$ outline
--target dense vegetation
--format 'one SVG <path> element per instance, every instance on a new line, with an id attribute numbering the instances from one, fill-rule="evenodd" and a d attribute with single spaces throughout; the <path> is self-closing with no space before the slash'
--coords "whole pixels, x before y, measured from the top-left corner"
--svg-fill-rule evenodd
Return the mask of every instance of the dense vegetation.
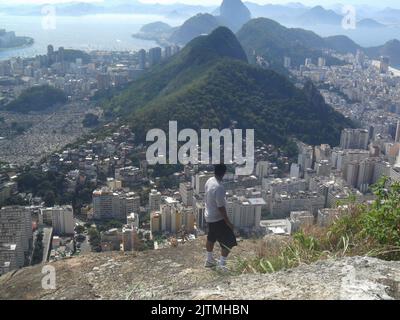
<path id="1" fill-rule="evenodd" d="M 168 122 L 174 120 L 178 121 L 179 129 L 190 128 L 197 130 L 204 128 L 229 128 L 233 120 L 238 122 L 237 128 L 255 129 L 256 138 L 279 146 L 286 145 L 289 137 L 293 136 L 311 144 L 326 143 L 337 145 L 341 129 L 353 125 L 326 104 L 315 88 L 310 84 L 302 91 L 297 89 L 284 77 L 274 72 L 251 66 L 247 63 L 244 51 L 231 31 L 221 26 L 209 36 L 196 38 L 178 55 L 171 60 L 155 68 L 147 75 L 132 84 L 129 88 L 106 104 L 106 108 L 118 114 L 124 114 L 128 116 L 138 138 L 143 140 L 148 130 L 154 128 L 168 129 Z"/>
<path id="2" fill-rule="evenodd" d="M 43 259 L 43 231 L 39 231 L 36 238 L 34 245 L 33 252 L 32 261 L 32 265 L 42 263 Z"/>
<path id="3" fill-rule="evenodd" d="M 384 178 L 373 188 L 376 198 L 372 205 L 356 204 L 353 199 L 349 199 L 346 209 L 333 225 L 327 228 L 308 228 L 299 232 L 287 243 L 277 247 L 263 247 L 258 256 L 250 260 L 237 259 L 239 271 L 261 272 L 266 273 L 295 267 L 303 263 L 309 264 L 322 259 L 333 258 L 338 258 L 346 256 L 370 256 L 388 260 L 400 260 L 400 183 L 396 182 L 389 186 L 388 179 Z"/>
<path id="4" fill-rule="evenodd" d="M 43 86 L 38 86 L 30 88 L 22 92 L 19 97 L 5 106 L 6 109 L 10 111 L 23 113 L 33 111 L 42 111 L 56 106 L 57 105 L 67 102 L 67 98 L 65 94 L 62 90 L 57 89 L 50 86 L 45 85 Z"/>
<path id="5" fill-rule="evenodd" d="M 140 30 L 140 32 L 149 33 L 164 33 L 169 31 L 173 28 L 171 26 L 166 23 L 159 21 L 151 23 L 150 23 L 143 26 Z"/>
<path id="6" fill-rule="evenodd" d="M 400 67 L 400 41 L 396 39 L 397 40 L 392 40 L 386 43 L 382 46 L 377 47 L 367 48 L 366 51 L 369 56 L 373 58 L 378 59 L 382 56 L 384 56 L 389 57 L 391 65 L 398 68 Z"/>
<path id="7" fill-rule="evenodd" d="M 33 169 L 25 169 L 19 176 L 17 180 L 19 193 L 31 193 L 35 197 L 41 197 L 45 203 L 46 206 L 51 207 L 55 205 L 59 205 L 72 204 L 76 213 L 79 214 L 82 206 L 92 202 L 92 193 L 96 186 L 88 181 L 83 184 L 78 185 L 74 193 L 68 193 L 66 189 L 66 180 L 63 172 L 42 172 L 41 170 Z"/>
<path id="8" fill-rule="evenodd" d="M 85 52 L 80 50 L 68 49 L 64 49 L 64 60 L 68 62 L 72 62 L 75 63 L 76 61 L 76 59 L 82 59 L 82 63 L 85 64 L 87 64 L 91 62 L 91 56 Z"/>
<path id="9" fill-rule="evenodd" d="M 356 54 L 357 50 L 362 49 L 361 47 L 352 40 L 346 36 L 340 35 L 336 36 L 332 36 L 324 38 L 327 47 L 332 49 L 340 53 L 351 53 Z"/>
<path id="10" fill-rule="evenodd" d="M 87 113 L 84 118 L 83 123 L 84 126 L 90 128 L 95 127 L 99 125 L 99 117 L 96 115 L 91 113 Z"/>
<path id="11" fill-rule="evenodd" d="M 306 58 L 311 58 L 315 64 L 319 57 L 325 57 L 328 65 L 342 65 L 341 61 L 324 53 L 323 49 L 329 47 L 329 44 L 322 38 L 313 32 L 301 29 L 287 28 L 272 20 L 264 18 L 260 18 L 251 20 L 241 28 L 237 34 L 239 40 L 249 56 L 255 53 L 262 56 L 270 63 L 272 68 L 278 70 L 282 68 L 285 56 L 290 57 L 293 66 L 298 66 L 304 63 Z"/>
<path id="12" fill-rule="evenodd" d="M 89 238 L 90 239 L 89 241 L 93 252 L 100 252 L 102 251 L 101 246 L 101 235 L 99 231 L 95 228 L 90 228 L 88 232 Z"/>
<path id="13" fill-rule="evenodd" d="M 212 31 L 220 26 L 220 23 L 217 18 L 212 15 L 208 14 L 198 14 L 192 17 L 186 21 L 185 21 L 183 25 L 173 32 L 169 39 L 169 41 L 180 44 L 185 44 L 197 37 L 203 34 L 208 34 L 212 32 Z"/>

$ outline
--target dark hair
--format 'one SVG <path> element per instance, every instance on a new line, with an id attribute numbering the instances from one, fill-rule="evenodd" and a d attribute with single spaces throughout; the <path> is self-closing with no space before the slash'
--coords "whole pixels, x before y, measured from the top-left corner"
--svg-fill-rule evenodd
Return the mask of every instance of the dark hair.
<path id="1" fill-rule="evenodd" d="M 214 170 L 215 176 L 219 177 L 223 177 L 225 174 L 227 170 L 227 169 L 226 165 L 222 164 L 217 164 L 219 165 L 215 165 Z"/>

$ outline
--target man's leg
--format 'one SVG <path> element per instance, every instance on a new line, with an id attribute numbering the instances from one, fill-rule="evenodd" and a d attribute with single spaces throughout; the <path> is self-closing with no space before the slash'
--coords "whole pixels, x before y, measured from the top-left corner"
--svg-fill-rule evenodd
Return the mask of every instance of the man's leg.
<path id="1" fill-rule="evenodd" d="M 219 267 L 220 267 L 224 270 L 226 270 L 226 264 L 228 256 L 230 253 L 233 247 L 235 247 L 237 244 L 235 235 L 233 231 L 228 225 L 224 225 L 223 229 L 221 231 L 220 239 L 221 239 L 220 243 L 221 247 L 221 257 L 219 263 Z"/>
<path id="2" fill-rule="evenodd" d="M 222 246 L 221 247 L 221 256 L 219 264 L 221 267 L 225 267 L 226 266 L 226 262 L 229 254 L 230 252 L 230 250 L 229 249 Z"/>
<path id="3" fill-rule="evenodd" d="M 215 243 L 209 242 L 211 241 L 207 241 L 206 246 L 207 252 L 211 252 L 211 253 L 213 252 Z"/>
<path id="4" fill-rule="evenodd" d="M 207 241 L 206 245 L 207 253 L 205 266 L 208 267 L 212 267 L 216 266 L 217 263 L 213 256 L 213 252 L 215 243 L 211 242 L 212 241 Z"/>

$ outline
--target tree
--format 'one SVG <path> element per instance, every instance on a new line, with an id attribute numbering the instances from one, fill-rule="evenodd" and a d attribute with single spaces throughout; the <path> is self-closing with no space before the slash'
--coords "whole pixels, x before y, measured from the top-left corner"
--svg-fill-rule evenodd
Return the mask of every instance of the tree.
<path id="1" fill-rule="evenodd" d="M 101 236 L 99 232 L 96 228 L 90 228 L 88 234 L 90 239 L 89 240 L 90 246 L 91 244 L 92 251 L 96 252 L 100 252 L 101 250 Z"/>
<path id="2" fill-rule="evenodd" d="M 95 127 L 99 124 L 99 117 L 96 115 L 91 113 L 87 113 L 89 114 L 86 114 L 83 121 L 83 125 L 88 128 Z"/>
<path id="3" fill-rule="evenodd" d="M 55 195 L 53 191 L 48 191 L 50 192 L 47 192 L 44 198 L 45 206 L 50 207 L 54 207 L 55 203 Z"/>
<path id="4" fill-rule="evenodd" d="M 85 227 L 80 225 L 78 225 L 75 229 L 75 230 L 78 234 L 82 234 L 85 230 Z"/>

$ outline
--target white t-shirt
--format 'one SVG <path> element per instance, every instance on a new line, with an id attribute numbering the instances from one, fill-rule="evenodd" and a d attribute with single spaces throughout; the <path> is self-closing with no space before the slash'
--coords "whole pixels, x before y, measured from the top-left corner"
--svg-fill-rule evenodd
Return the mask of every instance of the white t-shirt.
<path id="1" fill-rule="evenodd" d="M 208 223 L 218 222 L 224 219 L 218 209 L 222 207 L 226 207 L 225 193 L 226 194 L 224 186 L 214 177 L 208 180 L 205 186 L 205 218 Z"/>

